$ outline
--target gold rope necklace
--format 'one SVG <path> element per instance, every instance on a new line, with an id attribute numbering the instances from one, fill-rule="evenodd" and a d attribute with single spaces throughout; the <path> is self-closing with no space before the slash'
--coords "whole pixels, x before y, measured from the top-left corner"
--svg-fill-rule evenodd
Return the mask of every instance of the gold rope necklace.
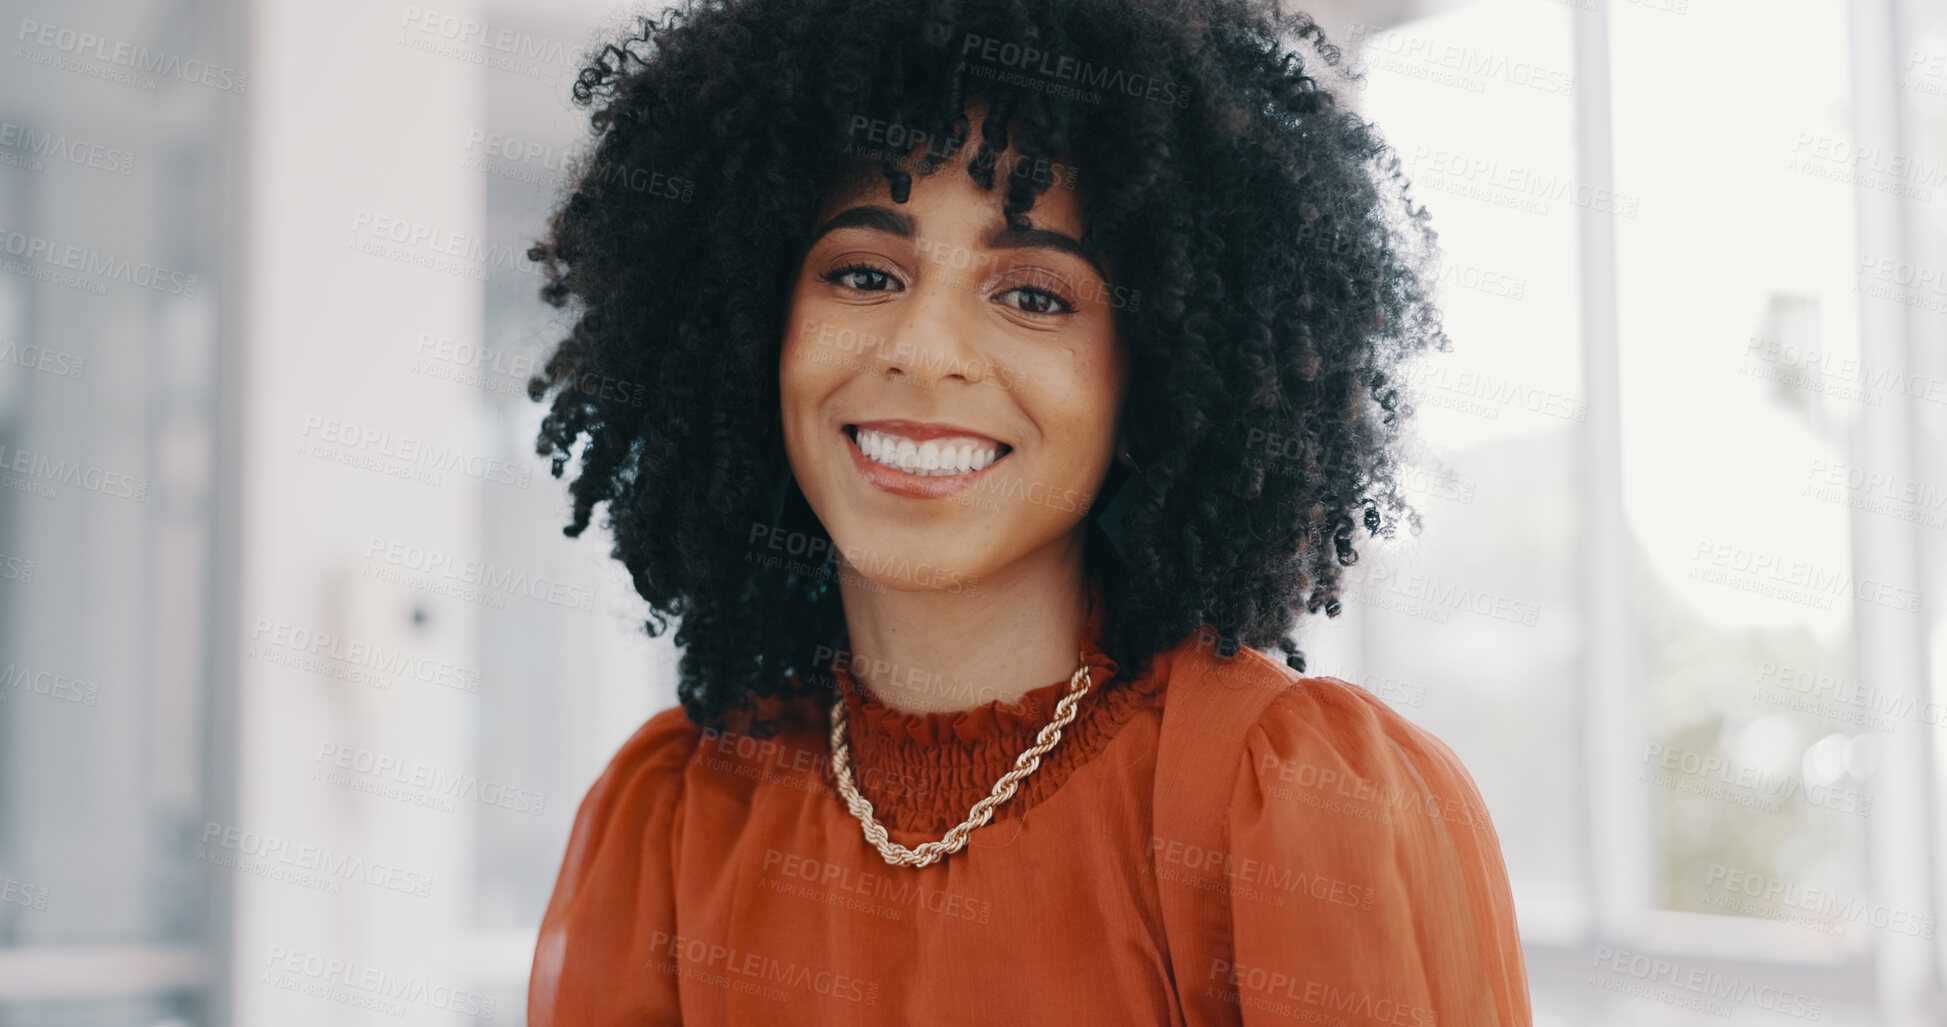
<path id="1" fill-rule="evenodd" d="M 834 773 L 841 796 L 854 816 L 860 821 L 865 838 L 876 847 L 887 863 L 896 866 L 924 867 L 964 848 L 971 831 L 988 823 L 995 807 L 1015 795 L 1019 781 L 1037 768 L 1042 757 L 1060 740 L 1062 729 L 1074 720 L 1078 701 L 1093 685 L 1085 649 L 1080 654 L 1081 664 L 1071 681 L 1069 690 L 1058 703 L 1053 720 L 1040 731 L 1036 743 L 1020 755 L 1014 768 L 998 780 L 991 794 L 975 804 L 966 820 L 950 829 L 942 839 L 909 848 L 889 840 L 886 829 L 876 819 L 873 806 L 856 788 L 851 774 L 847 733 L 847 704 L 842 690 L 831 708 L 831 746 Z"/>

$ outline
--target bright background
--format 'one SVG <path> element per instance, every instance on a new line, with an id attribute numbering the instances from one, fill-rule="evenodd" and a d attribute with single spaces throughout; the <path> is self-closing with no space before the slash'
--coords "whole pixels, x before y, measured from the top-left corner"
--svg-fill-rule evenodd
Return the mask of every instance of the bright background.
<path id="1" fill-rule="evenodd" d="M 581 50 L 629 11 L 590 2 L 250 3 L 243 0 L 3 0 L 0 66 L 0 1027 L 520 1023 L 534 935 L 580 798 L 623 738 L 673 699 L 673 649 L 637 630 L 641 608 L 598 528 L 566 540 L 566 494 L 530 449 L 539 415 L 522 384 L 561 329 L 524 257 L 587 124 L 567 99 Z M 1947 9 L 1937 0 L 1399 0 L 1311 5 L 1364 80 L 1326 80 L 1382 127 L 1440 234 L 1442 299 L 1455 348 L 1416 365 L 1414 484 L 1426 531 L 1367 551 L 1341 617 L 1303 629 L 1311 670 L 1364 684 L 1459 752 L 1493 810 L 1517 896 L 1538 1024 L 1782 1024 L 1947 1024 L 1947 943 L 1936 930 L 1947 878 Z M 439 996 L 374 1009 L 269 969 L 293 957 L 371 969 Z M 1646 955 L 1704 975 L 1704 994 L 1631 978 L 1614 956 Z M 360 873 L 292 874 L 305 851 Z M 392 244 L 372 230 L 406 221 L 420 241 Z M 411 454 L 455 454 L 455 467 L 417 466 Z M 415 767 L 410 781 L 361 768 Z"/>

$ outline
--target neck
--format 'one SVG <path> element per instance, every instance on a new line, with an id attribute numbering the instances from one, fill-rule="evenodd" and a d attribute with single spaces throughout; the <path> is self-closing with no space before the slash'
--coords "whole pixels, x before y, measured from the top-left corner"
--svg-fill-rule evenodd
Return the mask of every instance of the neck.
<path id="1" fill-rule="evenodd" d="M 1080 537 L 1018 560 L 1000 573 L 981 576 L 974 588 L 958 591 L 881 589 L 866 582 L 855 568 L 840 577 L 847 627 L 851 642 L 848 667 L 852 677 L 888 707 L 910 713 L 953 712 L 997 701 L 1010 706 L 1031 690 L 1071 678 L 1078 668 L 1082 637 L 1090 610 Z"/>

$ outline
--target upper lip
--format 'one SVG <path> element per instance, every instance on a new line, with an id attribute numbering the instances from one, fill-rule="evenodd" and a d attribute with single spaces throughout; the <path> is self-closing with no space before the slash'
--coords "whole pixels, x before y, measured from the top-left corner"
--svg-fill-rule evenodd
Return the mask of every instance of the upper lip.
<path id="1" fill-rule="evenodd" d="M 1008 444 L 983 433 L 957 425 L 941 422 L 925 422 L 902 419 L 850 422 L 854 427 L 887 433 L 920 441 L 955 436 L 964 436 L 985 440 L 1003 448 L 1011 448 Z"/>

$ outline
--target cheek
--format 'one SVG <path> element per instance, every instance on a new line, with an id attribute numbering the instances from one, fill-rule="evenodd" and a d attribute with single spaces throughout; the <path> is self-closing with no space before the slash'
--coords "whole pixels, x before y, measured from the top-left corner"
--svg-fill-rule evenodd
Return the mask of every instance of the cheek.
<path id="1" fill-rule="evenodd" d="M 778 367 L 780 396 L 783 403 L 787 408 L 793 406 L 813 383 L 817 364 L 810 359 L 810 351 L 802 337 L 794 333 L 788 333 L 784 341 Z"/>
<path id="2" fill-rule="evenodd" d="M 797 323 L 793 322 L 783 344 L 778 367 L 779 403 L 784 442 L 788 458 L 803 471 L 809 470 L 802 462 L 811 458 L 812 437 L 819 431 L 820 412 L 826 399 L 837 387 L 828 377 L 830 368 L 817 360 L 817 345 L 796 331 Z"/>
<path id="3" fill-rule="evenodd" d="M 1050 438 L 1061 440 L 1064 459 L 1080 463 L 1095 459 L 1096 451 L 1113 446 L 1121 369 L 1116 337 L 1110 332 L 1104 337 L 1088 337 L 1059 347 L 1025 363 L 1017 399 L 1030 410 Z"/>
<path id="4" fill-rule="evenodd" d="M 835 381 L 845 376 L 847 367 L 846 354 L 825 338 L 831 333 L 821 332 L 818 321 L 807 313 L 807 305 L 795 302 L 788 313 L 779 364 L 779 386 L 782 403 L 787 411 L 817 402 Z"/>
<path id="5" fill-rule="evenodd" d="M 780 363 L 781 385 L 796 385 L 827 390 L 862 372 L 879 337 L 866 325 L 859 324 L 859 315 L 842 302 L 812 297 L 795 297 L 788 310 L 784 324 L 785 337 Z"/>

